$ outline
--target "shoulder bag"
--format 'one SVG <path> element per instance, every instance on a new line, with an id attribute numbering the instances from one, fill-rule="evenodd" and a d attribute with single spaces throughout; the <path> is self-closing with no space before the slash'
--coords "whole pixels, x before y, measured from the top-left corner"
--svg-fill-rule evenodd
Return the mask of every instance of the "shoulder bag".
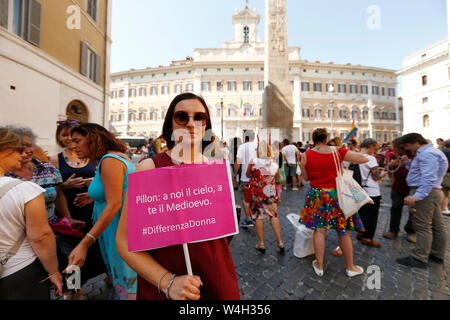
<path id="1" fill-rule="evenodd" d="M 15 255 L 17 252 L 26 236 L 25 231 L 19 238 L 15 244 L 4 257 L 0 257 L 0 275 L 1 275 L 3 267 L 11 257 Z M 9 191 L 16 186 L 22 183 L 23 181 L 16 179 L 15 180 L 10 182 L 6 184 L 2 187 L 0 189 L 0 199 Z"/>
<path id="2" fill-rule="evenodd" d="M 339 154 L 336 148 L 332 147 L 333 158 L 335 163 L 337 175 L 336 182 L 337 196 L 340 208 L 344 215 L 346 219 L 350 218 L 352 216 L 364 205 L 368 203 L 374 204 L 374 202 L 362 187 L 358 183 L 353 177 L 353 171 L 349 170 L 343 168 L 341 163 Z"/>

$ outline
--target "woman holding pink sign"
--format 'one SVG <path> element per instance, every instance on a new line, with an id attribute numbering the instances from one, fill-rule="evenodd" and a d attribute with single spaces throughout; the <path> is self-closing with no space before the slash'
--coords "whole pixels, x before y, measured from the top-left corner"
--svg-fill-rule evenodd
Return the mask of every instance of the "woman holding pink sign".
<path id="1" fill-rule="evenodd" d="M 117 249 L 122 258 L 138 273 L 137 300 L 162 300 L 166 299 L 183 300 L 240 300 L 239 290 L 233 262 L 226 238 L 219 239 L 189 244 L 190 262 L 195 275 L 189 275 L 187 268 L 182 244 L 143 252 L 129 252 L 127 234 L 127 214 L 134 214 L 128 211 L 126 200 L 117 232 Z M 204 99 L 192 93 L 184 93 L 177 96 L 170 105 L 163 126 L 163 134 L 169 150 L 143 162 L 138 166 L 136 172 L 171 166 L 178 164 L 189 164 L 209 161 L 201 152 L 212 142 L 204 140 L 206 131 L 212 128 L 209 112 Z"/>

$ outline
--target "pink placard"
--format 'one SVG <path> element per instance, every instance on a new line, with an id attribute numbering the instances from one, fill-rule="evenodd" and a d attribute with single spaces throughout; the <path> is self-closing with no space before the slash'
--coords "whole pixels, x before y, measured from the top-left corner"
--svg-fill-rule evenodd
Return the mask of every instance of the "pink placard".
<path id="1" fill-rule="evenodd" d="M 215 161 L 205 163 L 173 166 L 135 173 L 128 175 L 128 206 L 127 221 L 128 247 L 130 252 L 143 251 L 180 244 L 205 241 L 237 234 L 238 230 L 234 196 L 229 165 L 224 161 Z"/>

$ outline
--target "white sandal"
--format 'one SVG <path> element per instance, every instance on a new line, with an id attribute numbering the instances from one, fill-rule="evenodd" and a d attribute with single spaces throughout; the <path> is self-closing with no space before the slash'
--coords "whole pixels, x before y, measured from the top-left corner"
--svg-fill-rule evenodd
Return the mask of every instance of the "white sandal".
<path id="1" fill-rule="evenodd" d="M 361 271 L 352 271 L 346 270 L 346 273 L 348 277 L 354 277 L 360 275 L 364 273 L 364 269 L 363 268 L 359 266 L 354 266 L 360 270 Z"/>
<path id="2" fill-rule="evenodd" d="M 315 266 L 315 262 L 317 262 L 317 260 L 314 260 L 312 263 L 313 268 L 317 276 L 321 277 L 325 274 L 324 273 L 323 269 L 319 269 Z"/>

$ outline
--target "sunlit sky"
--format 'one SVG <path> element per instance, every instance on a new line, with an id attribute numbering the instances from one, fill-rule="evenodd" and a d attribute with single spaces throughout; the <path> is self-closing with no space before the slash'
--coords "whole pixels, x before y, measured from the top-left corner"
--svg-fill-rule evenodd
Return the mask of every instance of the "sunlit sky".
<path id="1" fill-rule="evenodd" d="M 448 37 L 447 32 L 446 0 L 287 0 L 289 46 L 301 47 L 301 59 L 313 61 L 356 64 L 399 70 L 402 66 L 402 60 L 413 53 Z M 113 0 L 112 51 L 111 72 L 117 72 L 126 70 L 169 65 L 174 60 L 180 60 L 192 55 L 195 48 L 221 48 L 223 42 L 233 40 L 234 36 L 232 18 L 236 8 L 242 10 L 246 4 L 244 0 Z M 264 40 L 264 0 L 249 0 L 249 9 L 256 9 L 261 16 L 259 31 L 260 38 Z M 368 28 L 367 23 L 374 21 L 375 16 L 367 11 L 369 7 L 375 5 L 379 10 L 379 28 Z"/>

